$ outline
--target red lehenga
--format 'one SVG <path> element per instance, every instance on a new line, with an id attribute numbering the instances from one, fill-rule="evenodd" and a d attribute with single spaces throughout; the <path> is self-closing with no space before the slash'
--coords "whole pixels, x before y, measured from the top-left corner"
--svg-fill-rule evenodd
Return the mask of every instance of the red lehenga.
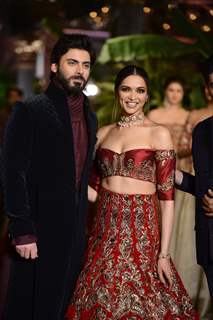
<path id="1" fill-rule="evenodd" d="M 119 175 L 157 183 L 157 194 L 151 195 L 136 194 L 132 195 L 115 193 L 100 187 L 97 215 L 89 241 L 85 265 L 79 277 L 74 295 L 71 301 L 65 319 L 94 320 L 187 320 L 198 319 L 188 295 L 171 261 L 174 285 L 171 290 L 160 282 L 157 271 L 157 260 L 160 245 L 159 218 L 157 198 L 164 200 L 174 199 L 174 176 L 175 156 L 173 150 L 146 150 L 142 149 L 132 150 L 119 154 L 111 150 L 100 148 L 97 152 L 97 163 L 101 178 L 108 176 Z M 100 180 L 97 175 L 96 181 Z"/>

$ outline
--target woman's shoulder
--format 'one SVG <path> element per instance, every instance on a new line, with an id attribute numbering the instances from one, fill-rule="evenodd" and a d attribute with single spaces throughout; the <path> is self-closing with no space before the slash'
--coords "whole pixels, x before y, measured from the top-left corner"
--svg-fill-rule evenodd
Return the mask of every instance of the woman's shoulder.
<path id="1" fill-rule="evenodd" d="M 153 135 L 162 136 L 167 136 L 169 135 L 170 137 L 170 132 L 166 125 L 160 124 L 154 122 L 150 125 L 152 132 Z"/>
<path id="2" fill-rule="evenodd" d="M 164 112 L 165 111 L 163 107 L 160 106 L 150 111 L 149 112 L 147 116 L 148 118 L 154 121 L 158 122 L 159 116 L 161 116 Z"/>
<path id="3" fill-rule="evenodd" d="M 152 131 L 151 133 L 153 144 L 154 145 L 156 149 L 173 149 L 173 144 L 170 132 L 168 128 L 166 126 L 157 124 L 152 126 Z"/>
<path id="4" fill-rule="evenodd" d="M 208 108 L 202 108 L 200 109 L 195 109 L 190 112 L 189 120 L 190 124 L 194 127 L 200 122 L 204 120 L 212 115 L 212 114 L 211 110 L 210 113 Z"/>
<path id="5" fill-rule="evenodd" d="M 102 141 L 103 141 L 113 128 L 115 128 L 116 124 L 109 124 L 111 125 L 107 125 L 102 127 L 98 129 L 97 133 L 98 145 L 100 145 Z"/>
<path id="6" fill-rule="evenodd" d="M 151 129 L 152 133 L 156 133 L 155 132 L 157 133 L 163 131 L 168 131 L 167 127 L 165 126 L 167 125 L 162 124 L 151 119 L 147 116 L 145 119 L 144 124 L 144 126 L 150 128 L 150 131 Z"/>

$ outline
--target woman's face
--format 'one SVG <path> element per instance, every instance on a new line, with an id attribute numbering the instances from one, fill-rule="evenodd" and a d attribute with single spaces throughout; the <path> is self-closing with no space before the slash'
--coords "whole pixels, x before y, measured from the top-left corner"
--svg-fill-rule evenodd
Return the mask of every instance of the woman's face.
<path id="1" fill-rule="evenodd" d="M 177 82 L 173 82 L 168 85 L 165 91 L 165 97 L 168 103 L 178 105 L 176 104 L 181 104 L 184 95 L 184 91 L 183 88 L 181 84 Z"/>
<path id="2" fill-rule="evenodd" d="M 148 98 L 147 86 L 144 80 L 141 76 L 137 75 L 130 75 L 123 80 L 118 88 L 118 97 L 120 105 L 123 110 L 124 113 L 128 115 L 136 114 L 140 113 L 143 109 L 143 107 L 146 102 Z"/>

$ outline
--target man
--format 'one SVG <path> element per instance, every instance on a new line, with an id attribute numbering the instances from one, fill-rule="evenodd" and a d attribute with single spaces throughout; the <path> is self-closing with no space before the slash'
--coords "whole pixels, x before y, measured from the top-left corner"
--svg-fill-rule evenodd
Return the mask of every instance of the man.
<path id="1" fill-rule="evenodd" d="M 6 124 L 10 115 L 12 111 L 12 108 L 15 102 L 22 100 L 23 96 L 23 92 L 20 88 L 16 87 L 10 87 L 6 93 L 6 105 L 1 108 L 0 113 L 0 318 L 1 320 L 3 310 L 3 306 L 5 299 L 9 273 L 10 259 L 10 246 L 7 235 L 7 220 L 4 214 L 3 192 L 2 177 L 2 148 L 5 129 Z"/>
<path id="2" fill-rule="evenodd" d="M 6 212 L 9 218 L 9 233 L 16 250 L 12 263 L 7 301 L 3 320 L 59 320 L 63 319 L 77 277 L 80 271 L 85 247 L 85 224 L 87 205 L 87 193 L 88 179 L 96 137 L 97 122 L 95 114 L 90 110 L 88 101 L 82 92 L 88 80 L 91 66 L 95 63 L 95 54 L 88 37 L 84 35 L 73 34 L 68 36 L 62 36 L 54 46 L 51 56 L 51 83 L 45 92 L 23 102 L 17 103 L 8 125 L 5 139 L 4 152 Z"/>
<path id="3" fill-rule="evenodd" d="M 197 262 L 203 267 L 206 274 L 211 297 L 213 298 L 213 191 L 212 193 L 213 187 L 213 116 L 212 116 L 197 124 L 193 132 L 192 153 L 193 157 L 195 176 L 193 176 L 187 173 L 176 170 L 176 184 L 179 189 L 193 194 L 196 198 L 196 223 L 195 227 L 196 233 Z M 209 95 L 213 101 L 213 55 L 206 62 L 204 72 L 204 74 Z"/>

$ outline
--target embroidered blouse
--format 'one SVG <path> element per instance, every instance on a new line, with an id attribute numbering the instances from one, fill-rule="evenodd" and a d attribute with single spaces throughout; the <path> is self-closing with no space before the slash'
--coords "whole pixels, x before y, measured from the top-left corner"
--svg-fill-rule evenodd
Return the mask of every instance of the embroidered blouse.
<path id="1" fill-rule="evenodd" d="M 96 153 L 96 155 L 93 172 L 90 181 L 91 186 L 98 191 L 101 183 L 101 180 L 107 177 L 114 176 L 122 176 L 149 182 L 156 184 L 157 193 L 160 200 L 170 200 L 174 199 L 174 183 L 175 161 L 175 154 L 174 150 L 164 150 L 142 149 L 134 149 L 126 151 L 127 152 L 118 153 L 112 150 L 105 148 L 99 148 Z"/>

